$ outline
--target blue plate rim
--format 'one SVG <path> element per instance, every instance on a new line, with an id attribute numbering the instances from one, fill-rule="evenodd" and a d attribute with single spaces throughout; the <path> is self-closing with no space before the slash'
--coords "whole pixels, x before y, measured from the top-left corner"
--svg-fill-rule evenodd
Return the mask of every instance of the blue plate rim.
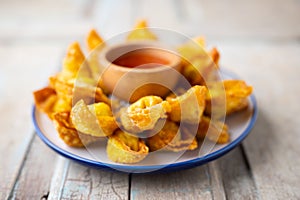
<path id="1" fill-rule="evenodd" d="M 36 117 L 36 107 L 37 106 L 33 105 L 32 110 L 32 118 L 35 129 L 37 134 L 43 142 L 53 150 L 63 156 L 70 159 L 80 163 L 86 165 L 93 167 L 129 173 L 140 173 L 163 172 L 167 172 L 185 169 L 195 167 L 206 163 L 216 159 L 224 155 L 233 149 L 243 141 L 248 135 L 253 128 L 255 123 L 257 119 L 258 111 L 257 105 L 257 101 L 254 94 L 249 97 L 253 107 L 251 119 L 248 125 L 240 136 L 230 143 L 224 147 L 214 152 L 208 154 L 202 157 L 176 163 L 165 165 L 160 165 L 138 166 L 121 165 L 115 164 L 105 163 L 84 158 L 77 155 L 69 152 L 57 146 L 46 137 L 41 130 L 38 124 Z M 222 70 L 223 73 L 229 75 L 234 78 L 237 77 L 234 73 Z"/>

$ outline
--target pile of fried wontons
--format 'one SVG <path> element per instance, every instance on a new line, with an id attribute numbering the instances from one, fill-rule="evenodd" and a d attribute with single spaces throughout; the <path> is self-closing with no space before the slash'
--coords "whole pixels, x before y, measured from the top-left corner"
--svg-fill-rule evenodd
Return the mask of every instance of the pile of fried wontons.
<path id="1" fill-rule="evenodd" d="M 91 55 L 87 60 L 79 44 L 75 42 L 69 46 L 67 53 L 63 61 L 62 69 L 55 75 L 50 77 L 48 86 L 34 92 L 35 103 L 38 110 L 46 113 L 53 122 L 60 138 L 68 145 L 74 147 L 83 147 L 100 140 L 107 139 L 107 155 L 110 160 L 120 163 L 136 163 L 142 160 L 152 151 L 162 150 L 176 152 L 196 149 L 205 138 L 213 142 L 220 144 L 226 143 L 230 141 L 229 129 L 222 119 L 226 116 L 244 109 L 248 107 L 248 97 L 252 92 L 252 87 L 241 80 L 222 80 L 215 75 L 215 71 L 218 70 L 219 53 L 217 49 L 206 50 L 205 41 L 202 37 L 193 38 L 193 43 L 202 48 L 196 48 L 188 42 L 179 46 L 177 50 L 183 57 L 181 74 L 190 82 L 191 88 L 178 88 L 178 94 L 172 93 L 165 97 L 155 96 L 145 96 L 133 103 L 120 106 L 119 102 L 112 99 L 99 78 L 99 69 L 97 57 Z M 127 35 L 127 41 L 140 40 L 158 40 L 157 36 L 148 28 L 146 21 L 139 21 L 133 31 Z M 102 48 L 97 48 L 100 44 L 103 48 L 106 44 L 95 30 L 91 30 L 86 38 L 87 48 L 89 52 L 95 51 L 100 53 Z M 113 114 L 112 108 L 116 102 L 120 108 L 117 113 Z M 215 109 L 217 114 L 212 115 Z M 74 96 L 75 92 L 80 95 Z M 147 135 L 147 137 L 139 137 Z"/>

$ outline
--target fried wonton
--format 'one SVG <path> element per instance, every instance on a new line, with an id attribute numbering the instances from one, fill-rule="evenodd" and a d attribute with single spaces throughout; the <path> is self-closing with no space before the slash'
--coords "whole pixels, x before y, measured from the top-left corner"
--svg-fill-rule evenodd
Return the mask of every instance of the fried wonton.
<path id="1" fill-rule="evenodd" d="M 57 99 L 53 108 L 53 113 L 64 112 L 70 112 L 72 107 L 72 106 L 69 102 L 62 98 L 57 98 Z"/>
<path id="2" fill-rule="evenodd" d="M 131 31 L 127 37 L 128 42 L 129 41 L 142 40 L 157 40 L 157 36 L 153 33 L 147 28 L 147 21 L 145 20 L 140 20 L 140 22 L 139 20 L 134 28 L 135 29 Z"/>
<path id="3" fill-rule="evenodd" d="M 250 96 L 252 92 L 253 88 L 245 83 L 245 81 L 239 80 L 225 80 L 214 84 L 215 84 L 214 88 L 211 89 L 210 93 L 207 97 L 206 101 L 207 105 L 205 111 L 207 114 L 211 115 L 213 111 L 214 108 L 216 112 L 222 113 L 228 115 L 235 112 L 242 110 L 248 107 L 248 96 Z M 220 111 L 217 111 L 222 109 L 222 102 L 225 103 L 225 112 L 218 112 Z M 223 89 L 225 90 L 221 92 L 220 87 L 217 87 L 218 84 L 221 84 Z M 224 97 L 226 98 L 224 101 Z M 219 116 L 222 117 L 222 115 Z M 213 89 L 216 88 L 218 89 Z"/>
<path id="4" fill-rule="evenodd" d="M 94 102 L 104 102 L 109 103 L 109 99 L 106 97 L 101 88 L 97 87 L 96 81 L 92 78 L 89 67 L 88 63 L 84 62 L 85 58 L 77 42 L 74 42 L 68 49 L 67 54 L 64 60 L 63 65 L 62 71 L 54 76 L 49 78 L 49 84 L 55 91 L 57 95 L 60 99 L 63 99 L 71 105 L 73 100 L 74 101 L 73 97 L 75 96 L 75 103 L 79 99 L 85 99 L 87 103 Z"/>
<path id="5" fill-rule="evenodd" d="M 68 47 L 66 56 L 65 57 L 63 61 L 63 65 L 62 70 L 58 75 L 61 79 L 65 80 L 85 78 L 91 78 L 91 72 L 89 67 L 85 61 L 85 57 L 82 51 L 78 42 L 74 42 Z"/>
<path id="6" fill-rule="evenodd" d="M 210 140 L 219 144 L 223 144 L 229 142 L 230 138 L 230 136 L 228 132 L 229 130 L 228 126 L 224 123 L 220 121 L 214 120 L 210 120 L 212 119 L 206 116 L 202 116 L 202 118 L 200 124 L 199 123 L 197 134 L 197 138 L 202 140 L 206 137 Z"/>
<path id="7" fill-rule="evenodd" d="M 182 95 L 175 98 L 172 98 L 168 97 L 167 100 L 171 107 L 171 112 L 169 113 L 169 117 L 172 121 L 176 122 L 180 122 L 180 121 L 192 124 L 198 124 L 205 108 L 205 101 L 207 90 L 205 86 L 194 86 L 191 88 Z"/>
<path id="8" fill-rule="evenodd" d="M 109 136 L 108 142 L 107 145 L 107 155 L 109 159 L 115 162 L 122 163 L 127 163 L 127 164 L 140 162 L 142 160 L 148 155 L 149 150 L 148 148 L 142 140 L 128 133 L 124 132 L 120 130 L 117 130 L 113 135 Z"/>
<path id="9" fill-rule="evenodd" d="M 34 92 L 33 94 L 34 96 L 35 104 L 39 110 L 47 114 L 50 119 L 53 119 L 53 114 L 57 113 L 58 112 L 62 112 L 66 111 L 66 112 L 71 110 L 71 104 L 63 99 L 63 98 L 58 97 L 57 93 L 56 92 L 53 88 L 49 87 L 44 87 L 46 88 L 43 88 Z"/>
<path id="10" fill-rule="evenodd" d="M 192 150 L 196 148 L 197 148 L 198 144 L 196 139 L 195 138 L 195 134 L 193 135 L 188 132 L 184 131 L 183 130 L 183 129 L 179 130 L 179 126 L 174 122 L 167 120 L 164 126 L 158 133 L 153 136 L 148 138 L 147 143 L 148 147 L 149 145 L 150 151 L 156 151 L 162 149 L 167 151 L 171 151 L 176 152 L 186 150 Z"/>
<path id="11" fill-rule="evenodd" d="M 217 75 L 218 67 L 218 63 L 220 55 L 216 47 L 209 51 L 205 50 L 205 41 L 203 37 L 198 37 L 184 44 L 178 48 L 179 53 L 183 58 L 183 66 L 182 73 L 189 82 L 193 85 L 204 85 L 208 82 L 214 81 L 218 79 L 218 73 Z"/>
<path id="12" fill-rule="evenodd" d="M 33 96 L 34 94 L 34 99 L 36 107 L 41 111 L 47 114 L 49 118 L 52 118 L 52 115 L 54 111 L 54 106 L 57 100 L 57 96 L 55 91 L 54 89 L 49 87 L 46 87 L 39 90 L 35 91 L 34 90 Z"/>
<path id="13" fill-rule="evenodd" d="M 215 63 L 218 68 L 219 66 L 220 54 L 216 47 L 213 47 L 208 53 L 214 63 L 214 65 Z"/>
<path id="14" fill-rule="evenodd" d="M 153 129 L 159 119 L 167 117 L 166 113 L 170 111 L 170 106 L 168 102 L 164 101 L 161 97 L 155 96 L 146 96 L 139 99 L 139 100 L 132 104 L 127 108 L 122 109 L 120 112 L 120 118 L 122 126 L 128 131 L 134 133 L 138 133 L 147 130 Z"/>
<path id="15" fill-rule="evenodd" d="M 108 92 L 106 91 L 103 83 L 101 77 L 103 67 L 101 67 L 99 60 L 100 59 L 99 57 L 101 53 L 101 52 L 106 45 L 104 41 L 101 37 L 96 31 L 95 29 L 92 29 L 89 33 L 86 39 L 86 41 L 87 47 L 90 53 L 88 59 L 89 64 L 91 71 L 92 76 L 95 81 L 98 81 L 98 86 L 107 94 Z"/>
<path id="16" fill-rule="evenodd" d="M 53 119 L 55 127 L 58 133 L 60 138 L 68 145 L 74 147 L 82 147 L 91 143 L 99 140 L 101 138 L 97 137 L 89 136 L 81 133 L 77 130 L 75 128 L 71 121 L 69 112 L 60 112 L 54 114 L 54 119 Z"/>
<path id="17" fill-rule="evenodd" d="M 71 118 L 72 122 L 77 130 L 85 134 L 98 137 L 103 137 L 111 135 L 118 127 L 118 126 L 112 114 L 109 106 L 104 103 L 98 103 L 90 105 L 86 105 L 83 100 L 79 100 L 73 107 L 71 111 Z"/>
<path id="18" fill-rule="evenodd" d="M 93 30 L 92 28 L 88 34 L 87 39 L 86 37 L 86 42 L 88 50 L 90 51 L 94 50 L 98 47 L 100 46 L 98 45 L 103 45 L 102 47 L 106 46 L 104 45 L 104 41 L 101 37 L 94 28 Z"/>
<path id="19" fill-rule="evenodd" d="M 60 72 L 55 75 L 55 79 L 56 79 L 61 83 L 65 84 L 70 85 L 77 83 L 82 83 L 90 85 L 96 85 L 96 81 L 94 80 L 92 76 L 90 67 L 86 61 L 85 57 L 83 53 L 80 48 L 79 44 L 75 41 L 74 43 L 70 45 L 67 51 L 67 53 L 64 59 L 62 69 Z M 59 87 L 55 87 L 55 84 L 54 89 L 58 91 Z M 50 79 L 50 85 L 51 83 L 51 77 Z"/>
<path id="20" fill-rule="evenodd" d="M 100 102 L 104 102 L 108 104 L 110 103 L 110 101 L 108 97 L 104 94 L 101 88 L 87 82 L 78 81 L 74 82 L 76 80 L 64 81 L 60 80 L 57 76 L 52 76 L 54 77 L 50 77 L 50 85 L 54 88 L 57 93 L 58 96 L 65 99 L 67 101 L 71 103 L 73 102 L 71 101 L 77 102 L 78 99 L 84 99 L 86 103 Z M 76 99 L 73 98 L 75 97 Z"/>
<path id="21" fill-rule="evenodd" d="M 178 50 L 178 51 L 185 60 L 185 61 L 189 61 L 192 58 L 200 55 L 204 55 L 206 53 L 205 48 L 205 41 L 204 37 L 200 36 L 198 37 L 196 37 L 189 41 L 181 45 L 177 48 Z"/>

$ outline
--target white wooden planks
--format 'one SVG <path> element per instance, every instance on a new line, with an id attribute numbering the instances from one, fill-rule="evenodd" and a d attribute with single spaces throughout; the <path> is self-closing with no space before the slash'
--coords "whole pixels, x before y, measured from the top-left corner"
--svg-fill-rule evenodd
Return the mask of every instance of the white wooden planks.
<path id="1" fill-rule="evenodd" d="M 61 199 L 115 199 L 127 199 L 128 195 L 128 184 L 129 186 L 128 178 L 128 174 L 115 173 L 102 170 L 98 170 L 94 169 L 71 162 L 65 178 L 62 182 L 63 182 L 61 194 Z"/>
<path id="2" fill-rule="evenodd" d="M 9 198 L 16 199 L 40 199 L 48 197 L 50 186 L 51 180 L 53 173 L 56 159 L 58 156 L 45 145 L 41 142 L 38 136 L 34 136 L 32 143 L 29 147 L 30 148 L 28 151 L 23 164 L 21 167 L 19 176 L 17 178 L 16 182 L 12 191 Z"/>
<path id="3" fill-rule="evenodd" d="M 192 169 L 176 172 L 171 173 L 138 175 L 132 175 L 131 182 L 131 190 L 130 195 L 131 199 L 147 199 L 151 200 L 170 199 L 174 199 L 178 198 L 183 199 L 212 199 L 212 193 L 210 185 L 210 177 L 209 172 L 207 166 L 203 166 Z"/>
<path id="4" fill-rule="evenodd" d="M 300 91 L 299 67 L 300 61 L 299 57 L 300 53 L 300 43 L 292 40 L 288 42 L 275 43 L 265 42 L 267 43 L 255 42 L 245 45 L 243 43 L 229 44 L 220 44 L 223 54 L 223 65 L 233 70 L 254 86 L 254 91 L 258 99 L 259 113 L 258 119 L 253 131 L 244 142 L 245 152 L 247 155 L 259 196 L 263 199 L 300 199 L 300 194 L 299 190 L 300 184 L 300 173 L 298 167 L 300 163 L 298 156 L 300 152 L 299 146 L 300 142 L 299 135 L 300 131 L 298 114 L 300 111 L 298 104 L 299 93 L 295 91 Z"/>
<path id="5" fill-rule="evenodd" d="M 216 178 L 222 178 L 222 184 L 224 188 L 227 199 L 255 199 L 259 199 L 259 195 L 253 178 L 251 169 L 248 165 L 248 161 L 243 152 L 243 147 L 240 145 L 235 149 L 227 155 L 214 162 L 216 162 L 219 166 L 218 169 L 220 172 L 220 176 Z"/>
<path id="6" fill-rule="evenodd" d="M 1 78 L 0 79 L 0 110 L 1 114 L 0 139 L 2 144 L 0 147 L 0 176 L 2 180 L 6 180 L 0 186 L 0 197 L 2 198 L 7 197 L 14 184 L 16 178 L 33 133 L 33 127 L 31 119 L 31 111 L 33 99 L 32 96 L 32 91 L 46 83 L 47 77 L 56 65 L 56 59 L 58 54 L 60 54 L 60 45 L 55 46 L 51 45 L 45 46 L 38 44 L 34 45 L 18 44 L 19 45 L 0 46 L 0 58 L 2 63 L 0 69 Z M 53 55 L 53 60 L 48 60 L 42 55 Z"/>

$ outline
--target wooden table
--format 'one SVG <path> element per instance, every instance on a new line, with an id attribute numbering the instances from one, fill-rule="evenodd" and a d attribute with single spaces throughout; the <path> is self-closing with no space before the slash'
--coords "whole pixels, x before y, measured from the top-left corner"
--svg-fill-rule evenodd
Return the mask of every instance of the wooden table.
<path id="1" fill-rule="evenodd" d="M 28 1 L 2 0 L 0 4 L 0 115 L 0 199 L 157 199 L 300 199 L 300 108 L 299 104 L 300 94 L 300 2 L 293 0 L 262 0 L 246 1 L 228 0 L 224 1 L 188 0 L 153 0 L 149 1 L 127 0 L 113 0 L 94 1 L 78 0 L 42 1 L 32 0 Z M 95 169 L 80 165 L 60 156 L 48 148 L 36 135 L 32 124 L 31 113 L 33 100 L 32 91 L 46 84 L 47 77 L 56 71 L 68 44 L 76 40 L 81 42 L 90 28 L 94 27 L 106 38 L 130 29 L 138 18 L 146 18 L 151 25 L 178 31 L 189 36 L 205 35 L 209 46 L 217 46 L 221 53 L 221 65 L 240 75 L 249 83 L 254 86 L 259 108 L 259 116 L 254 129 L 242 144 L 220 159 L 192 169 L 162 175 L 142 175 L 114 173 Z"/>

